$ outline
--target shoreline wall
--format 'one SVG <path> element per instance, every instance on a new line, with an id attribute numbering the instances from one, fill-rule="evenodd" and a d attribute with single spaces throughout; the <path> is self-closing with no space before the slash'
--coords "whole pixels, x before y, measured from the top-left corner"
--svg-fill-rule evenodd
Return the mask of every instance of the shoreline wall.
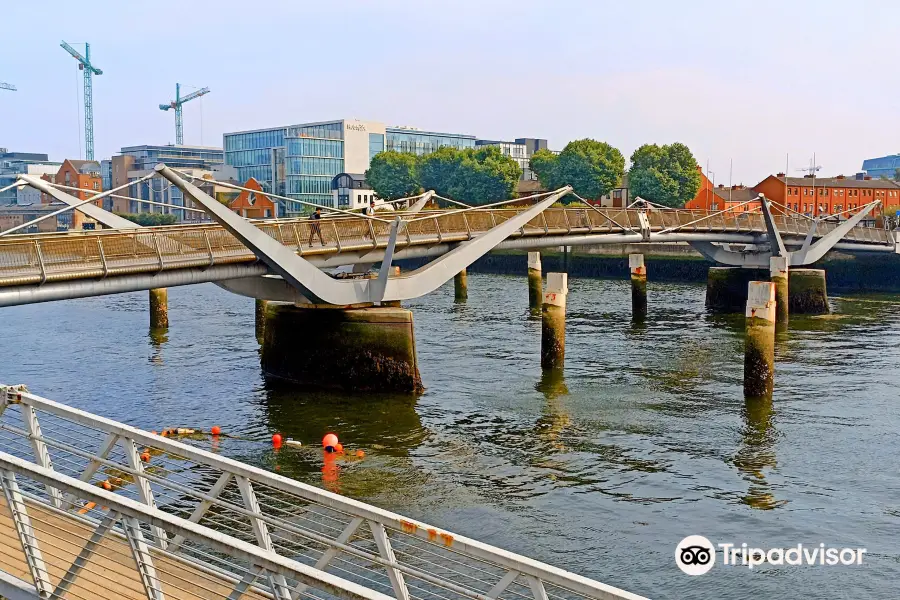
<path id="1" fill-rule="evenodd" d="M 647 281 L 706 283 L 709 267 L 717 265 L 708 261 L 693 251 L 682 246 L 668 245 L 662 247 L 633 245 L 611 246 L 582 247 L 568 253 L 568 268 L 564 269 L 564 254 L 555 248 L 541 251 L 543 272 L 566 272 L 573 277 L 580 277 L 624 280 L 629 278 L 628 252 L 638 252 L 644 254 L 650 276 Z M 825 258 L 805 268 L 825 269 L 828 289 L 836 291 L 881 293 L 900 292 L 900 255 L 858 256 L 831 253 Z M 527 276 L 527 251 L 495 251 L 484 256 L 468 268 L 468 273 L 485 273 Z M 398 261 L 404 272 L 426 264 L 426 259 Z"/>

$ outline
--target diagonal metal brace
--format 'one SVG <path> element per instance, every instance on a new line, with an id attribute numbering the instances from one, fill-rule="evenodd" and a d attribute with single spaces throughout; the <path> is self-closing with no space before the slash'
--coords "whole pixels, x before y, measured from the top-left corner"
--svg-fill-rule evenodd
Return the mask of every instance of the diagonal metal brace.
<path id="1" fill-rule="evenodd" d="M 771 248 L 771 252 L 772 256 L 788 256 L 788 252 L 785 247 L 784 243 L 778 230 L 775 224 L 771 209 L 771 202 L 761 193 L 757 198 L 760 202 Z"/>
<path id="2" fill-rule="evenodd" d="M 374 285 L 369 284 L 370 301 L 375 302 L 379 302 L 383 301 L 390 272 L 398 234 L 401 223 L 401 217 L 399 215 L 391 225 L 388 243 L 385 249 L 378 277 Z"/>
<path id="3" fill-rule="evenodd" d="M 881 202 L 877 201 L 864 206 L 859 212 L 839 225 L 832 231 L 819 238 L 815 243 L 810 244 L 813 235 L 808 235 L 801 249 L 791 253 L 790 265 L 804 265 L 814 263 L 823 256 Z M 810 231 L 816 226 L 814 222 Z"/>
<path id="4" fill-rule="evenodd" d="M 32 175 L 19 175 L 19 179 L 25 182 L 32 187 L 70 206 L 77 204 L 82 204 L 76 210 L 85 214 L 92 219 L 107 227 L 115 229 L 136 229 L 142 226 L 112 213 L 91 203 L 83 204 L 81 199 L 66 193 L 52 186 L 46 181 Z"/>
<path id="5" fill-rule="evenodd" d="M 435 195 L 435 190 L 430 190 L 426 192 L 414 203 L 404 212 L 410 214 L 414 214 L 420 212 L 431 198 Z"/>

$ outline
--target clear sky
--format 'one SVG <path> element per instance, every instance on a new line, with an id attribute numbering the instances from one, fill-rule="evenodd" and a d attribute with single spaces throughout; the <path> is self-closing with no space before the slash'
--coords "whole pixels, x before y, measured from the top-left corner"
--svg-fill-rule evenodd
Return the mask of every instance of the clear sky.
<path id="1" fill-rule="evenodd" d="M 545 137 L 556 150 L 571 140 L 590 136 L 619 147 L 627 158 L 640 143 L 682 141 L 726 184 L 733 160 L 733 183 L 754 184 L 769 173 L 783 170 L 789 154 L 791 171 L 808 165 L 814 151 L 823 174 L 856 173 L 864 158 L 900 152 L 897 16 L 900 6 L 895 2 L 775 1 L 582 1 L 548 0 L 360 1 L 184 0 L 180 2 L 31 2 L 6 0 L 2 9 L 5 30 L 0 38 L 0 80 L 17 85 L 18 92 L 0 91 L 0 145 L 16 151 L 48 152 L 53 160 L 80 156 L 81 71 L 58 44 L 91 42 L 92 58 L 105 74 L 94 78 L 95 157 L 108 158 L 122 146 L 174 142 L 174 114 L 157 108 L 175 95 L 175 82 L 212 89 L 210 94 L 185 106 L 185 143 L 221 146 L 223 132 L 335 118 L 357 118 L 494 139 Z"/>

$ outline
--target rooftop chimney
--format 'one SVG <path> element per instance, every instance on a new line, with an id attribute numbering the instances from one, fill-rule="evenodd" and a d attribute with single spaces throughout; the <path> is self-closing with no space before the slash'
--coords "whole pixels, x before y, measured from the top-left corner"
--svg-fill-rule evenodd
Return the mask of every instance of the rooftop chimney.
<path id="1" fill-rule="evenodd" d="M 843 180 L 841 179 L 845 179 L 845 176 L 842 174 L 836 176 L 836 179 Z"/>
<path id="2" fill-rule="evenodd" d="M 721 189 L 725 188 L 724 187 L 724 184 L 718 184 L 718 188 Z"/>
<path id="3" fill-rule="evenodd" d="M 867 175 L 865 177 L 864 175 L 864 180 L 871 180 L 872 178 L 871 176 Z"/>
<path id="4" fill-rule="evenodd" d="M 780 172 L 778 173 L 777 173 L 776 177 L 781 178 L 785 177 L 785 173 L 781 172 Z"/>

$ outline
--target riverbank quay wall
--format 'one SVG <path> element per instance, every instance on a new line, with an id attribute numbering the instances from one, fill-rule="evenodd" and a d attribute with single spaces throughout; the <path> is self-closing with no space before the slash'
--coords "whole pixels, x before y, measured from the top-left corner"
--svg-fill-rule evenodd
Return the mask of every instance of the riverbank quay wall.
<path id="1" fill-rule="evenodd" d="M 567 269 L 565 269 L 563 253 L 555 249 L 540 252 L 544 272 L 566 272 L 572 277 L 627 280 L 630 276 L 628 253 L 643 252 L 648 268 L 653 271 L 648 280 L 660 282 L 707 283 L 709 267 L 717 266 L 685 245 L 663 245 L 662 249 L 652 245 L 628 244 L 619 246 L 588 247 L 569 250 Z M 807 267 L 826 270 L 829 290 L 839 292 L 863 292 L 900 293 L 900 255 L 854 256 L 833 251 L 825 258 Z M 501 250 L 487 254 L 468 267 L 468 273 L 481 273 L 523 275 L 527 272 L 527 251 Z M 403 269 L 414 269 L 425 261 L 399 261 Z"/>

